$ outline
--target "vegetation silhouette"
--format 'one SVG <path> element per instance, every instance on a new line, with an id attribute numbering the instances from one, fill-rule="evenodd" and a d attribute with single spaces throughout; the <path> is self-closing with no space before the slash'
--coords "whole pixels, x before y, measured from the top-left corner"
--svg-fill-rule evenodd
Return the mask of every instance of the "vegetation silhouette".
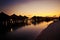
<path id="1" fill-rule="evenodd" d="M 3 12 L 1 12 L 0 15 L 0 27 L 1 25 L 0 29 L 1 31 L 0 32 L 6 32 L 10 30 L 11 28 L 15 28 L 15 29 L 19 27 L 21 27 L 27 25 L 28 25 L 28 23 L 29 19 L 31 23 L 35 25 L 40 23 L 41 22 L 45 21 L 48 22 L 52 20 L 56 20 L 54 21 L 59 20 L 60 20 L 60 17 L 45 17 L 37 16 L 33 16 L 30 20 L 29 17 L 25 16 L 21 16 L 21 15 L 18 16 L 14 14 L 10 16 Z"/>
<path id="2" fill-rule="evenodd" d="M 0 15 L 0 33 L 2 33 L 7 32 L 11 30 L 11 28 L 15 28 L 15 29 L 19 27 L 21 27 L 27 25 L 27 21 L 28 17 L 24 16 L 18 16 L 14 14 L 10 16 L 9 16 L 3 12 L 1 12 Z"/>
<path id="3" fill-rule="evenodd" d="M 15 14 L 14 14 L 10 16 L 3 12 L 1 12 L 0 15 L 0 38 L 5 38 L 4 34 L 8 32 L 11 32 L 13 28 L 13 31 L 17 29 L 18 28 L 22 27 L 26 25 L 30 25 L 30 23 L 35 25 L 40 23 L 44 21 L 46 22 L 53 21 L 55 22 L 60 20 L 60 17 L 47 17 L 37 16 L 33 16 L 33 17 L 29 19 L 29 17 L 20 15 L 18 16 Z M 35 40 L 38 40 L 40 37 L 37 39 Z M 1 36 L 1 34 L 2 34 L 2 35 Z"/>

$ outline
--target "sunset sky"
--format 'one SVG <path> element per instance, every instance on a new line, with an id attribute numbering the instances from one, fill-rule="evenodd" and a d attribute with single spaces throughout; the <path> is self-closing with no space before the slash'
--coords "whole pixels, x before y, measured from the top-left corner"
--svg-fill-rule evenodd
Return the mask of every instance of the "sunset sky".
<path id="1" fill-rule="evenodd" d="M 36 16 L 50 16 L 48 17 L 52 16 L 56 16 L 54 15 L 59 16 L 60 14 L 60 0 L 14 0 L 16 1 L 12 0 L 0 0 L 0 12 L 2 12 L 2 11 L 9 15 L 15 14 L 18 15 L 23 15 L 24 16 L 25 15 L 29 17 Z"/>

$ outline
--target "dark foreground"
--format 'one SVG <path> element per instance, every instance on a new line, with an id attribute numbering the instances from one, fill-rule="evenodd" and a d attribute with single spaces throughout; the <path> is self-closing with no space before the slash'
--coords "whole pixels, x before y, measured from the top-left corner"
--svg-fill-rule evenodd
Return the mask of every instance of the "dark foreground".
<path id="1" fill-rule="evenodd" d="M 60 21 L 56 22 L 55 22 L 49 25 L 46 29 L 42 31 L 40 35 L 38 36 L 36 40 L 60 40 Z"/>

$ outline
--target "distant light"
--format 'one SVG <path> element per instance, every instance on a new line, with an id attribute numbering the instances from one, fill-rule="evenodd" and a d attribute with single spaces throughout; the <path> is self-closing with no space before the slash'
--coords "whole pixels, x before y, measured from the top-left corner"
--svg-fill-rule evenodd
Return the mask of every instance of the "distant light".
<path id="1" fill-rule="evenodd" d="M 11 29 L 11 33 L 13 31 L 12 27 Z"/>

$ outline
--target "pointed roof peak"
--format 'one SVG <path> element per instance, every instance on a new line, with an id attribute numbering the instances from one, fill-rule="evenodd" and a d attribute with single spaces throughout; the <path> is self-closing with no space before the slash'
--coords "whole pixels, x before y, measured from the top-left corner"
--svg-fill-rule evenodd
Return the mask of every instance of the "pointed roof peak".
<path id="1" fill-rule="evenodd" d="M 1 16 L 4 15 L 8 16 L 6 13 L 2 12 L 0 14 Z"/>

